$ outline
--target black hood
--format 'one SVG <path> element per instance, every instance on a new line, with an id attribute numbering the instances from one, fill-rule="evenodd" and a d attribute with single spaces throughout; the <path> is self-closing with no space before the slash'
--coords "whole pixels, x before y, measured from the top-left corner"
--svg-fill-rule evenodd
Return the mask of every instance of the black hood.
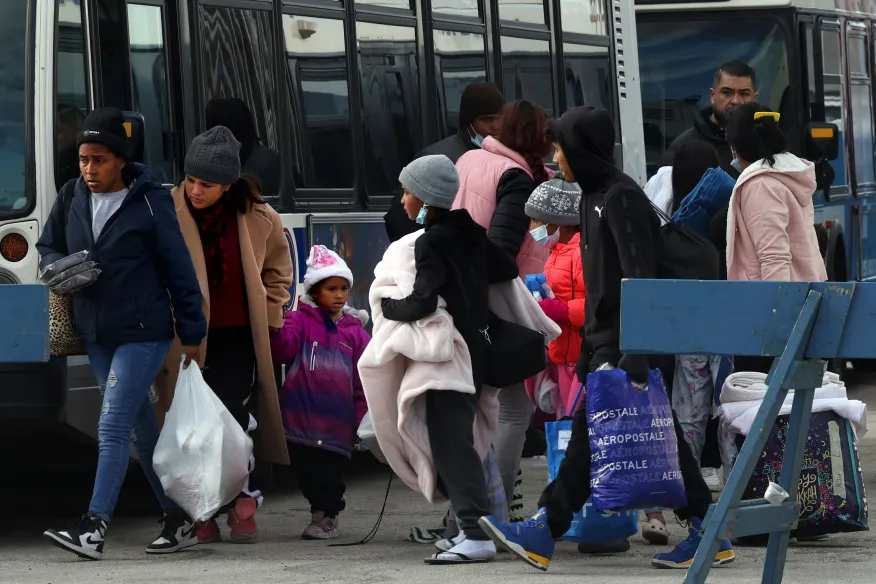
<path id="1" fill-rule="evenodd" d="M 618 172 L 614 161 L 615 132 L 613 120 L 607 111 L 588 106 L 581 106 L 570 109 L 552 123 L 552 131 L 564 154 L 575 179 L 584 194 L 598 191 L 607 178 Z"/>
<path id="2" fill-rule="evenodd" d="M 694 120 L 694 126 L 700 134 L 711 141 L 722 143 L 726 142 L 725 132 L 724 128 L 712 121 L 711 118 L 713 111 L 713 107 L 708 107 L 699 111 Z"/>

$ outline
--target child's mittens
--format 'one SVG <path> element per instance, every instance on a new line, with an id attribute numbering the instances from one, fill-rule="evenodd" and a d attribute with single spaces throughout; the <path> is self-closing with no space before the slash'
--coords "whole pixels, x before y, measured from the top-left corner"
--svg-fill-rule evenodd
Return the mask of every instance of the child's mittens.
<path id="1" fill-rule="evenodd" d="M 556 323 L 561 325 L 569 323 L 568 304 L 555 298 L 546 298 L 538 302 L 546 316 Z"/>

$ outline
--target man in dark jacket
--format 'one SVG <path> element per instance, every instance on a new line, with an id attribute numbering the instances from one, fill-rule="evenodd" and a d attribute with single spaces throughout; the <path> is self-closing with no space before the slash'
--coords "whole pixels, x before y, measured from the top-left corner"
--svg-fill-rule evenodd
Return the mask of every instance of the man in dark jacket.
<path id="1" fill-rule="evenodd" d="M 566 112 L 553 126 L 558 148 L 554 159 L 567 179 L 576 181 L 582 189 L 580 242 L 587 295 L 582 351 L 577 367 L 580 380 L 606 363 L 626 370 L 632 380 L 640 383 L 647 381 L 649 365 L 647 356 L 621 354 L 619 347 L 621 283 L 624 278 L 655 278 L 660 222 L 645 194 L 633 179 L 618 170 L 613 159 L 614 127 L 609 113 L 590 107 L 578 107 Z M 568 532 L 575 512 L 581 509 L 590 495 L 590 475 L 591 453 L 588 432 L 587 407 L 582 404 L 574 415 L 572 434 L 556 478 L 543 492 L 539 502 L 540 509 L 534 517 L 523 523 L 500 524 L 490 517 L 482 518 L 480 525 L 497 543 L 538 569 L 547 570 L 553 553 L 554 541 Z M 675 510 L 679 518 L 690 521 L 689 537 L 670 553 L 656 555 L 651 565 L 669 568 L 687 568 L 691 563 L 702 536 L 702 521 L 711 502 L 711 495 L 700 473 L 699 466 L 685 441 L 679 423 L 674 419 L 680 465 L 687 496 L 687 507 Z M 714 561 L 724 564 L 736 559 L 729 541 L 724 541 Z"/>
<path id="2" fill-rule="evenodd" d="M 457 132 L 425 148 L 416 155 L 415 159 L 428 155 L 440 154 L 448 157 L 454 165 L 460 157 L 468 151 L 479 148 L 484 138 L 497 135 L 500 124 L 499 114 L 505 102 L 504 98 L 495 83 L 477 83 L 468 85 L 464 90 L 461 97 Z M 387 233 L 391 242 L 423 228 L 407 218 L 401 203 L 401 197 L 394 197 L 391 207 L 384 218 Z"/>
<path id="3" fill-rule="evenodd" d="M 730 147 L 726 140 L 724 130 L 729 112 L 734 106 L 755 101 L 758 96 L 756 89 L 756 74 L 754 69 L 748 65 L 739 61 L 733 61 L 723 65 L 716 70 L 710 94 L 711 106 L 699 111 L 694 121 L 694 126 L 681 134 L 671 143 L 661 162 L 661 166 L 672 166 L 675 152 L 680 146 L 693 142 L 704 142 L 710 144 L 717 150 L 722 168 L 735 178 L 740 174 L 731 165 L 733 157 Z"/>

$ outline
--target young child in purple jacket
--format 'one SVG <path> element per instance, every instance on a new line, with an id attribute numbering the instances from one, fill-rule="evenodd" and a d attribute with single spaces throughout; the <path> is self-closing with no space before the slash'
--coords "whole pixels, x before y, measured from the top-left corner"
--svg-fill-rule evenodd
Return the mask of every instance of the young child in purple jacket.
<path id="1" fill-rule="evenodd" d="M 338 538 L 338 515 L 345 507 L 344 473 L 348 466 L 358 427 L 367 410 L 366 400 L 356 365 L 370 338 L 363 326 L 368 322 L 368 313 L 346 306 L 353 275 L 343 260 L 335 253 L 323 246 L 317 245 L 311 249 L 304 281 L 305 295 L 300 299 L 298 309 L 287 316 L 284 327 L 273 334 L 271 339 L 274 364 L 286 365 L 286 375 L 279 397 L 290 457 L 304 495 L 311 505 L 312 520 L 302 534 L 303 539 L 319 540 Z"/>

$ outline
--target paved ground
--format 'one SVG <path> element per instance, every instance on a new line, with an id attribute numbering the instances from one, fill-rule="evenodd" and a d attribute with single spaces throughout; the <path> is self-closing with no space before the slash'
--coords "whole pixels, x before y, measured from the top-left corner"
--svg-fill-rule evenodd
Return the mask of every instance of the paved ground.
<path id="1" fill-rule="evenodd" d="M 320 542 L 304 542 L 298 537 L 309 516 L 305 502 L 296 492 L 275 493 L 259 516 L 262 533 L 261 541 L 253 545 L 212 544 L 166 557 L 149 557 L 143 552 L 145 544 L 157 535 L 159 526 L 152 518 L 118 518 L 110 529 L 103 562 L 81 561 L 41 541 L 38 533 L 57 522 L 29 517 L 0 521 L 0 582 L 17 584 L 132 583 L 179 583 L 240 584 L 244 582 L 309 582 L 404 583 L 478 580 L 478 584 L 503 583 L 512 578 L 517 582 L 580 582 L 583 577 L 596 582 L 627 584 L 682 583 L 685 572 L 652 570 L 647 559 L 659 550 L 634 537 L 632 550 L 626 554 L 597 558 L 581 556 L 572 544 L 560 544 L 547 576 L 503 554 L 491 565 L 440 567 L 423 565 L 422 560 L 431 553 L 430 547 L 405 541 L 410 525 L 440 518 L 441 509 L 430 507 L 420 496 L 394 481 L 383 523 L 375 539 L 370 544 L 347 547 L 330 547 Z M 841 581 L 848 584 L 873 582 L 876 571 L 876 537 L 872 532 L 831 537 L 826 542 L 794 546 L 790 552 L 784 582 L 805 584 Z M 368 533 L 377 518 L 383 501 L 388 473 L 382 468 L 359 474 L 348 489 L 348 510 L 342 516 L 343 542 L 352 542 Z M 729 567 L 712 571 L 709 583 L 759 582 L 764 550 L 737 547 L 738 561 Z M 527 503 L 533 507 L 547 471 L 537 461 L 528 460 L 525 467 L 524 483 Z M 876 485 L 876 431 L 858 444 L 867 485 Z M 854 391 L 876 406 L 876 386 L 858 385 Z M 682 537 L 683 528 L 672 524 L 673 545 Z M 7 497 L 4 504 L 14 507 L 21 503 Z M 39 501 L 29 501 L 27 505 L 39 505 Z"/>

